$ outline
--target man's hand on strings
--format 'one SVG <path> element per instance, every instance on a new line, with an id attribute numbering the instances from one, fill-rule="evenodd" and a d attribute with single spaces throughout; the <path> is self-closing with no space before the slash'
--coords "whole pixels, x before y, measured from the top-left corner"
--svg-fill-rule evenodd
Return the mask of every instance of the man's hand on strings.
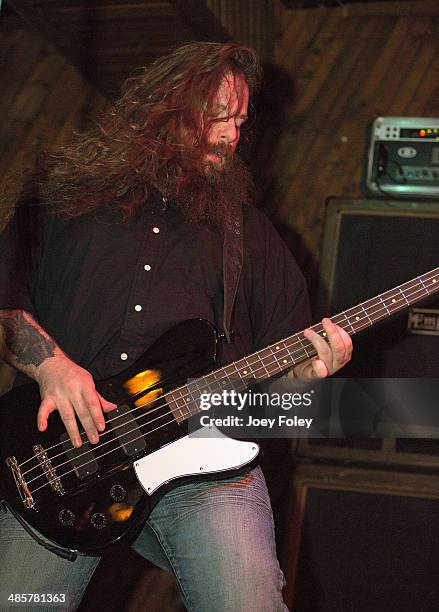
<path id="1" fill-rule="evenodd" d="M 324 378 L 334 373 L 344 366 L 351 358 L 353 348 L 351 338 L 347 332 L 339 326 L 335 324 L 328 318 L 324 318 L 322 321 L 323 328 L 326 333 L 326 339 L 312 329 L 308 328 L 304 330 L 304 336 L 311 342 L 318 355 L 296 365 L 293 369 L 294 377 L 307 379 L 316 378 Z"/>
<path id="2" fill-rule="evenodd" d="M 78 365 L 65 356 L 58 355 L 46 360 L 37 368 L 38 374 L 35 378 L 39 384 L 42 402 L 41 402 L 37 418 L 38 429 L 43 432 L 47 429 L 50 414 L 57 409 L 74 446 L 79 447 L 85 440 L 81 437 L 78 427 L 78 419 L 82 425 L 89 441 L 94 444 L 99 441 L 99 433 L 105 429 L 105 422 L 103 412 L 108 412 L 116 408 L 116 405 L 104 399 L 96 390 L 93 378 L 89 372 Z"/>

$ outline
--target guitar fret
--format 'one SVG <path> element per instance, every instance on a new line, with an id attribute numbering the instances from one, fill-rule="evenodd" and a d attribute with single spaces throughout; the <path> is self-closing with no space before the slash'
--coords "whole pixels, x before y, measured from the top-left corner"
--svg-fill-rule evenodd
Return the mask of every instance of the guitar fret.
<path id="1" fill-rule="evenodd" d="M 372 321 L 368 315 L 364 307 L 363 306 L 362 304 L 361 307 L 368 320 L 371 325 L 372 323 Z"/>
<path id="2" fill-rule="evenodd" d="M 344 311 L 343 313 L 341 313 L 344 317 L 348 325 L 351 329 L 351 332 L 354 333 L 355 333 L 355 331 L 353 327 L 345 313 Z"/>
<path id="3" fill-rule="evenodd" d="M 250 371 L 250 375 L 251 375 L 253 379 L 255 375 L 255 372 L 253 368 L 253 364 L 249 362 L 249 358 L 248 356 L 245 360 L 245 362 L 247 366 Z M 258 362 L 256 362 L 256 365 L 258 365 Z M 247 377 L 247 374 L 246 375 Z"/>
<path id="4" fill-rule="evenodd" d="M 190 415 L 190 410 L 186 403 L 189 401 L 187 398 L 187 387 L 181 387 L 165 395 L 165 398 L 175 419 L 179 423 L 184 422 Z"/>
<path id="5" fill-rule="evenodd" d="M 218 371 L 220 372 L 224 372 L 230 383 L 231 381 L 231 376 L 232 378 L 235 374 L 236 376 L 236 367 L 234 364 L 230 364 L 226 366 L 221 370 Z M 229 370 L 233 370 L 233 372 L 231 371 Z"/>
<path id="6" fill-rule="evenodd" d="M 244 379 L 255 376 L 255 371 L 257 372 L 259 370 L 259 366 L 260 360 L 251 355 L 247 358 L 242 359 L 241 362 L 243 365 L 240 374 L 241 379 Z M 256 369 L 252 366 L 255 365 Z M 249 361 L 252 360 L 254 361 Z"/>
<path id="7" fill-rule="evenodd" d="M 270 376 L 270 373 L 265 364 L 263 360 L 262 362 L 261 362 L 264 369 L 267 375 Z"/>
<path id="8" fill-rule="evenodd" d="M 296 336 L 300 342 L 301 348 L 305 353 L 308 358 L 312 356 L 308 353 L 308 351 L 306 346 L 303 342 L 301 334 L 296 334 Z"/>
<path id="9" fill-rule="evenodd" d="M 244 377 L 242 376 L 248 377 L 250 373 L 250 375 L 254 375 L 253 369 L 247 358 L 246 358 L 243 360 L 245 364 L 244 367 L 244 369 L 241 374 L 243 375 L 240 377 Z"/>
<path id="10" fill-rule="evenodd" d="M 269 347 L 272 354 L 275 359 L 275 361 L 279 370 L 280 370 L 281 372 L 282 368 L 279 363 L 279 360 L 276 354 L 270 346 L 270 347 Z"/>
<path id="11" fill-rule="evenodd" d="M 186 386 L 188 393 L 186 394 L 190 396 L 190 400 L 186 399 L 186 408 L 188 412 L 188 417 L 198 414 L 199 410 L 199 402 L 202 394 L 206 391 L 206 387 L 210 387 L 206 382 L 205 378 L 201 378 L 190 381 Z"/>
<path id="12" fill-rule="evenodd" d="M 360 324 L 358 329 L 363 329 L 368 326 L 372 325 L 377 321 L 391 314 L 388 304 L 387 298 L 384 294 L 367 301 L 364 305 L 360 305 L 360 307 L 365 314 L 357 317 L 358 321 Z M 387 305 L 383 298 L 384 296 L 387 302 Z"/>
<path id="13" fill-rule="evenodd" d="M 289 366 L 291 367 L 296 363 L 296 359 L 294 355 L 294 354 L 301 349 L 298 348 L 292 351 L 292 347 L 289 347 L 285 342 L 287 351 L 287 357 L 289 361 Z"/>
<path id="14" fill-rule="evenodd" d="M 291 352 L 288 346 L 286 341 L 283 341 L 276 344 L 276 347 L 280 347 L 277 351 L 277 364 L 280 371 L 284 370 L 291 361 L 293 361 Z"/>
<path id="15" fill-rule="evenodd" d="M 404 293 L 401 288 L 399 288 L 399 292 L 400 292 L 403 298 L 407 304 L 408 305 L 410 305 L 410 303 L 407 299 Z"/>
<path id="16" fill-rule="evenodd" d="M 312 352 L 308 351 L 308 347 L 303 341 L 300 335 L 296 334 L 290 338 L 288 353 L 291 358 L 290 364 L 288 365 L 292 366 L 306 358 L 312 357 Z M 308 345 L 312 350 L 312 345 L 307 340 Z"/>
<path id="17" fill-rule="evenodd" d="M 240 373 L 238 368 L 237 365 L 238 362 L 233 363 L 235 364 L 230 364 L 233 365 L 235 371 L 235 375 L 236 374 L 240 375 L 238 374 Z"/>
<path id="18" fill-rule="evenodd" d="M 399 294 L 392 294 L 392 296 L 390 302 L 390 306 L 392 309 L 389 314 L 391 314 L 396 311 L 400 308 L 399 301 L 401 301 L 394 296 Z"/>
<path id="19" fill-rule="evenodd" d="M 362 324 L 362 319 L 359 313 L 361 312 L 355 309 L 357 308 L 355 307 L 351 309 L 352 311 L 352 315 L 354 318 L 354 328 L 356 331 L 362 327 L 361 322 Z"/>
<path id="20" fill-rule="evenodd" d="M 368 301 L 367 310 L 370 314 L 366 315 L 368 319 L 370 324 L 375 320 L 374 317 L 382 318 L 383 314 L 383 305 L 382 298 L 380 295 L 376 300 L 372 300 Z"/>
<path id="21" fill-rule="evenodd" d="M 177 408 L 180 414 L 181 419 L 184 420 L 185 418 L 185 413 L 182 408 L 179 404 L 180 401 L 183 402 L 183 407 L 185 411 L 186 409 L 185 400 L 182 399 L 184 398 L 179 398 L 179 399 L 175 401 Z M 177 419 L 178 421 L 178 418 Z"/>
<path id="22" fill-rule="evenodd" d="M 421 277 L 419 279 L 422 284 L 424 288 L 427 293 L 427 294 L 431 294 L 430 293 L 428 289 L 423 281 Z"/>
<path id="23" fill-rule="evenodd" d="M 191 404 L 195 404 L 196 407 L 197 403 L 197 399 L 194 398 L 189 388 L 189 385 L 185 386 L 186 391 L 184 399 L 184 408 L 187 420 L 192 414 Z"/>
<path id="24" fill-rule="evenodd" d="M 265 350 L 267 354 L 264 358 L 263 365 L 265 371 L 268 377 L 272 376 L 276 373 L 280 372 L 285 368 L 281 364 L 281 359 L 285 356 L 286 352 L 285 343 L 283 342 L 273 345 L 269 345 Z M 283 344 L 285 348 L 281 348 L 281 344 Z"/>
<path id="25" fill-rule="evenodd" d="M 283 347 L 281 351 L 280 352 L 280 357 L 281 363 L 279 363 L 280 372 L 281 371 L 282 371 L 288 367 L 291 363 L 291 354 L 286 343 L 286 341 L 282 341 L 277 345 L 283 345 Z"/>
<path id="26" fill-rule="evenodd" d="M 389 315 L 391 314 L 388 308 L 382 298 L 381 297 L 379 298 L 384 307 Z"/>
<path id="27" fill-rule="evenodd" d="M 286 344 L 286 341 L 285 344 L 285 348 L 287 352 L 287 362 L 289 366 L 295 365 L 294 364 L 294 359 L 291 351 Z"/>

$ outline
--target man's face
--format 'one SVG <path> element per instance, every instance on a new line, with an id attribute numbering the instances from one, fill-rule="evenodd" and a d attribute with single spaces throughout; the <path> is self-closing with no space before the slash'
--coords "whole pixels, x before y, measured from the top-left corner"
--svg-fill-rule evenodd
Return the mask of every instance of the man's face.
<path id="1" fill-rule="evenodd" d="M 224 228 L 230 224 L 234 211 L 253 198 L 254 184 L 252 177 L 245 164 L 235 153 L 240 137 L 240 130 L 247 118 L 249 99 L 249 89 L 244 77 L 227 72 L 220 81 L 219 86 L 209 105 L 205 104 L 203 111 L 198 115 L 199 123 L 195 129 L 181 126 L 180 133 L 182 148 L 182 162 L 186 161 L 183 152 L 192 150 L 193 155 L 186 156 L 188 164 L 182 168 L 183 172 L 177 179 L 176 201 L 187 220 L 193 222 L 207 221 L 215 226 Z"/>
<path id="2" fill-rule="evenodd" d="M 213 117 L 214 121 L 211 125 L 207 134 L 207 140 L 212 149 L 206 156 L 206 160 L 217 168 L 223 168 L 227 161 L 227 156 L 233 155 L 239 142 L 241 127 L 248 118 L 249 90 L 243 75 L 228 73 L 223 77 L 214 100 L 213 111 Z"/>

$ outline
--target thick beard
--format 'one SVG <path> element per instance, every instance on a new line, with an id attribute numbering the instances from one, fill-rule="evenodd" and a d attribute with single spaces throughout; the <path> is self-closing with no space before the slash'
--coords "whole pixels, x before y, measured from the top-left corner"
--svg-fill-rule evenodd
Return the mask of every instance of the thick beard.
<path id="1" fill-rule="evenodd" d="M 220 166 L 209 160 L 204 163 L 202 171 L 194 173 L 180 181 L 175 196 L 176 203 L 187 220 L 191 222 L 203 223 L 223 229 L 231 224 L 234 217 L 234 212 L 254 199 L 255 188 L 253 178 L 249 170 L 242 160 L 236 154 L 232 155 L 223 147 L 212 147 L 209 152 L 217 154 L 221 157 L 222 162 Z"/>

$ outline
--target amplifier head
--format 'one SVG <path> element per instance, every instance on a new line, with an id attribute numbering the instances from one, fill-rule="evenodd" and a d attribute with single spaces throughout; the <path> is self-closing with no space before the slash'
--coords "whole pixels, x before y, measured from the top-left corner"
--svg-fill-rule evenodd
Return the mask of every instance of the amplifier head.
<path id="1" fill-rule="evenodd" d="M 439 118 L 378 117 L 372 124 L 369 150 L 367 164 L 365 186 L 367 195 L 397 198 L 426 198 L 439 199 Z"/>

